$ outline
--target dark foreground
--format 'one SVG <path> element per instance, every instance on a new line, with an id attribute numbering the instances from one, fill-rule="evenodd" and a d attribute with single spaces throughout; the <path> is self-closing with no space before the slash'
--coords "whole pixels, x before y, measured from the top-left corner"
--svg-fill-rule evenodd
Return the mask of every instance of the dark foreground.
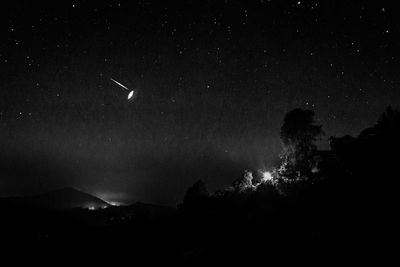
<path id="1" fill-rule="evenodd" d="M 94 265 L 98 263 L 110 263 L 114 266 L 122 262 L 135 266 L 264 266 L 289 263 L 296 264 L 316 264 L 320 266 L 368 263 L 377 260 L 378 266 L 386 266 L 385 262 L 396 256 L 395 233 L 398 228 L 398 186 L 398 174 L 400 143 L 400 112 L 388 108 L 375 125 L 362 131 L 358 137 L 331 138 L 331 150 L 319 152 L 312 143 L 312 138 L 306 147 L 302 139 L 309 138 L 302 127 L 288 139 L 286 154 L 281 165 L 271 172 L 269 181 L 254 177 L 249 170 L 230 186 L 217 192 L 209 193 L 204 182 L 199 181 L 188 189 L 182 202 L 177 209 L 140 203 L 121 207 L 110 206 L 102 200 L 76 190 L 66 189 L 34 197 L 0 199 L 0 233 L 3 246 L 2 256 L 11 256 L 14 261 L 43 261 L 56 257 L 50 263 L 55 266 L 70 260 L 73 264 L 79 264 L 82 257 Z M 288 115 L 283 128 L 289 125 L 291 115 L 312 117 L 305 122 L 312 122 L 313 112 L 296 110 Z M 311 124 L 304 129 L 319 130 L 320 126 Z M 294 119 L 295 126 L 302 120 Z M 71 208 L 77 205 L 82 208 Z"/>
<path id="2" fill-rule="evenodd" d="M 366 231 L 364 236 L 358 231 L 353 234 L 347 229 L 325 225 L 323 230 L 318 222 L 312 223 L 299 214 L 272 210 L 250 211 L 245 219 L 242 214 L 228 213 L 213 222 L 209 220 L 186 216 L 168 208 L 137 203 L 131 206 L 121 207 L 112 207 L 96 210 L 81 209 L 53 210 L 24 210 L 20 209 L 6 212 L 2 215 L 1 229 L 2 243 L 8 247 L 3 250 L 5 256 L 12 256 L 16 262 L 23 261 L 52 262 L 53 256 L 57 262 L 88 260 L 93 263 L 115 263 L 128 261 L 132 266 L 255 266 L 261 263 L 284 263 L 301 262 L 326 264 L 365 260 L 375 255 L 369 253 L 378 245 L 374 243 L 377 237 Z"/>

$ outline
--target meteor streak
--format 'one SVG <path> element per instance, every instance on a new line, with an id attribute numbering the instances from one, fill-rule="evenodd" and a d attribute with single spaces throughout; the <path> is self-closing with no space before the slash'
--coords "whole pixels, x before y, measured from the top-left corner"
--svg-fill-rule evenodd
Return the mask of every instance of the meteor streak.
<path id="1" fill-rule="evenodd" d="M 130 91 L 129 88 L 128 88 L 119 82 L 115 80 L 112 78 L 109 79 L 114 82 L 123 88 L 129 91 Z"/>
<path id="2" fill-rule="evenodd" d="M 133 90 L 130 90 L 130 89 L 119 82 L 115 80 L 112 78 L 109 79 L 112 81 L 123 88 L 124 89 L 128 91 L 130 91 L 127 98 L 128 100 L 133 99 L 136 97 L 137 91 Z"/>
<path id="3" fill-rule="evenodd" d="M 130 91 L 130 93 L 128 95 L 128 100 L 132 98 L 134 95 L 134 90 Z"/>

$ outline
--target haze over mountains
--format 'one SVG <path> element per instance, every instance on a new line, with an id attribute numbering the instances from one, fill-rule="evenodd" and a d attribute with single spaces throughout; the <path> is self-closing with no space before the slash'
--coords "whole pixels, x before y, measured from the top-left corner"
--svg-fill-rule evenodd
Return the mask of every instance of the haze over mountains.
<path id="1" fill-rule="evenodd" d="M 73 188 L 67 187 L 41 194 L 25 197 L 14 197 L 0 198 L 0 208 L 4 211 L 8 210 L 13 212 L 17 211 L 44 212 L 48 211 L 53 212 L 75 210 L 89 210 L 93 215 L 93 211 L 97 211 L 106 217 L 112 214 L 117 221 L 119 217 L 133 219 L 138 217 L 146 216 L 146 219 L 157 219 L 161 217 L 166 217 L 171 216 L 175 209 L 165 206 L 157 205 L 138 202 L 128 205 L 115 206 L 105 201 L 100 198 Z"/>
<path id="2" fill-rule="evenodd" d="M 73 188 L 66 187 L 64 188 L 48 192 L 43 194 L 30 196 L 26 197 L 16 197 L 0 198 L 0 204 L 5 205 L 10 207 L 23 208 L 51 209 L 54 210 L 60 209 L 81 208 L 96 209 L 101 208 L 105 208 L 111 205 L 99 198 L 84 192 L 78 190 Z"/>

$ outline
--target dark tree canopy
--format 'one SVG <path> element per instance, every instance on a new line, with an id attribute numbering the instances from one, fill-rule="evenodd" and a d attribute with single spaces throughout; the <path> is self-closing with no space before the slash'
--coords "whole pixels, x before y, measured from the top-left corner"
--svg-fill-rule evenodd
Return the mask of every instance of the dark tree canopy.
<path id="1" fill-rule="evenodd" d="M 184 197 L 184 203 L 188 204 L 189 203 L 194 203 L 200 200 L 209 196 L 209 193 L 204 182 L 202 180 L 198 180 L 197 182 L 190 187 L 188 189 Z"/>
<path id="2" fill-rule="evenodd" d="M 280 135 L 282 140 L 285 145 L 289 145 L 295 143 L 299 143 L 303 142 L 308 143 L 311 145 L 313 141 L 316 141 L 317 137 L 322 134 L 322 125 L 314 125 L 314 112 L 310 110 L 304 110 L 297 108 L 287 113 L 284 119 L 284 123 L 281 129 Z"/>
<path id="3" fill-rule="evenodd" d="M 377 123 L 376 128 L 382 131 L 394 133 L 392 134 L 398 134 L 400 129 L 399 130 L 400 120 L 400 111 L 392 108 L 391 106 L 387 107 L 385 111 L 379 118 Z"/>
<path id="4" fill-rule="evenodd" d="M 314 124 L 314 112 L 310 110 L 295 109 L 286 114 L 283 125 L 281 128 L 280 136 L 283 144 L 283 150 L 281 156 L 283 169 L 285 174 L 290 176 L 296 173 L 304 174 L 310 172 L 313 164 L 313 156 L 316 150 L 316 146 L 314 143 L 317 139 L 317 138 L 323 134 L 322 127 L 323 126 Z"/>

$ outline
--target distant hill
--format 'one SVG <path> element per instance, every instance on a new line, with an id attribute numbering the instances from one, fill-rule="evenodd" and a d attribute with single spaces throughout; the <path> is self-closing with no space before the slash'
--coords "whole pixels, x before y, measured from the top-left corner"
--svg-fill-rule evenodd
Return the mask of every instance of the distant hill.
<path id="1" fill-rule="evenodd" d="M 52 191 L 43 194 L 25 197 L 18 197 L 0 198 L 0 205 L 4 208 L 18 208 L 41 209 L 50 209 L 54 210 L 61 209 L 82 208 L 95 209 L 108 207 L 110 205 L 108 203 L 99 198 L 84 192 L 77 190 L 73 188 L 64 188 Z"/>
<path id="2" fill-rule="evenodd" d="M 119 206 L 113 206 L 94 196 L 72 188 L 61 189 L 34 196 L 0 198 L 0 235 L 3 240 L 15 241 L 44 240 L 50 239 L 54 241 L 71 240 L 82 240 L 96 244 L 104 244 L 105 240 L 112 244 L 121 240 L 134 240 L 139 247 L 151 236 L 159 238 L 158 234 L 169 233 L 167 230 L 173 220 L 175 209 L 163 206 L 137 202 L 131 205 Z"/>

